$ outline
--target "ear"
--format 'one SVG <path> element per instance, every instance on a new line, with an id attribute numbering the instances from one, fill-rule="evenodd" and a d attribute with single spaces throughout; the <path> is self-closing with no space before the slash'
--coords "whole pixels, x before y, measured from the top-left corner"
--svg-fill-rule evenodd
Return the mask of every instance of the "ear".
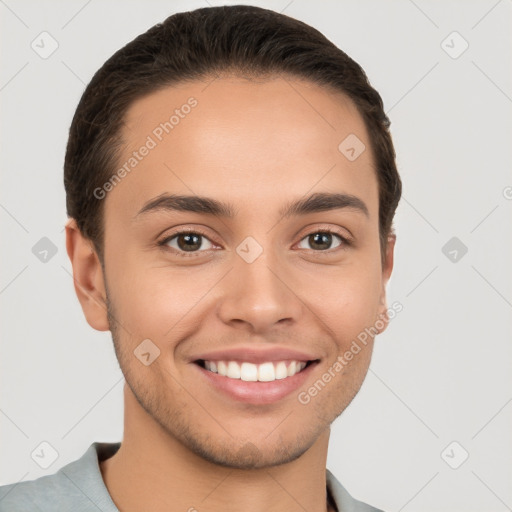
<path id="1" fill-rule="evenodd" d="M 75 291 L 79 300 L 86 319 L 90 326 L 99 331 L 109 331 L 106 301 L 106 291 L 101 264 L 91 241 L 83 236 L 78 227 L 75 219 L 70 219 L 65 226 L 66 232 L 66 246 L 68 255 L 72 264 L 74 285 Z"/>
<path id="2" fill-rule="evenodd" d="M 385 261 L 382 270 L 382 284 L 378 319 L 376 323 L 376 327 L 380 335 L 387 327 L 389 320 L 386 291 L 386 287 L 393 269 L 394 257 L 394 249 L 396 241 L 396 234 L 390 234 L 387 240 Z"/>

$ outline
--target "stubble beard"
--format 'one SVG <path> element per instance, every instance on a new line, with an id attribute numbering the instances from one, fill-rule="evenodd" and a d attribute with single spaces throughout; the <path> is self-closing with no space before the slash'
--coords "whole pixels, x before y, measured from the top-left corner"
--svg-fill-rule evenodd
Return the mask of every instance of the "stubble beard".
<path id="1" fill-rule="evenodd" d="M 178 442 L 192 453 L 213 464 L 232 469 L 264 469 L 292 462 L 300 457 L 316 442 L 319 437 L 344 410 L 353 397 L 342 407 L 338 404 L 337 410 L 323 411 L 319 416 L 317 410 L 304 411 L 303 414 L 310 414 L 320 420 L 306 431 L 301 432 L 292 440 L 283 438 L 277 433 L 271 434 L 274 441 L 272 450 L 268 445 L 259 447 L 242 437 L 235 437 L 227 433 L 224 439 L 213 438 L 209 433 L 196 428 L 187 420 L 186 412 L 173 406 L 170 400 L 166 400 L 164 395 L 157 392 L 165 386 L 149 386 L 137 375 L 136 366 L 138 362 L 129 348 L 129 340 L 123 340 L 121 333 L 123 329 L 117 319 L 116 309 L 106 289 L 107 317 L 117 359 L 127 384 L 138 403 L 144 410 L 174 442 Z"/>

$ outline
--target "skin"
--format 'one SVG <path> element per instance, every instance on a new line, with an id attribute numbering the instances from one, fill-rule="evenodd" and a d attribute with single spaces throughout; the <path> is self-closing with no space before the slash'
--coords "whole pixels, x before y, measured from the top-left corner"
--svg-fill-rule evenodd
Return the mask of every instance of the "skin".
<path id="1" fill-rule="evenodd" d="M 325 473 L 330 426 L 358 393 L 370 364 L 373 339 L 306 405 L 299 403 L 296 391 L 272 404 L 250 405 L 224 397 L 197 374 L 190 357 L 201 352 L 238 346 L 289 347 L 315 354 L 320 360 L 300 390 L 307 390 L 343 355 L 357 335 L 386 315 L 386 284 L 393 268 L 394 235 L 388 239 L 386 264 L 381 263 L 378 217 L 378 187 L 368 135 L 362 119 L 352 102 L 341 94 L 301 80 L 280 77 L 256 81 L 224 76 L 209 83 L 199 81 L 166 88 L 136 101 L 129 108 L 123 133 L 126 147 L 119 160 L 124 162 L 169 115 L 192 95 L 199 103 L 104 199 L 105 244 L 104 270 L 89 240 L 83 237 L 72 218 L 66 228 L 68 254 L 73 266 L 76 291 L 88 323 L 97 330 L 111 330 L 119 363 L 126 378 L 124 436 L 120 451 L 101 465 L 102 476 L 119 510 L 185 511 L 194 507 L 201 511 L 327 511 Z M 198 213 L 161 211 L 135 217 L 144 204 L 164 192 L 205 196 L 232 203 L 237 212 L 233 219 Z M 354 194 L 366 204 L 369 216 L 348 207 L 282 219 L 277 212 L 287 203 L 318 191 Z M 156 243 L 184 228 L 199 228 L 207 235 L 192 257 L 180 257 L 177 237 L 165 249 Z M 368 148 L 352 163 L 338 149 L 338 144 L 353 132 Z M 147 367 L 132 353 L 144 339 L 150 339 L 160 349 L 160 356 Z M 248 235 L 256 239 L 264 253 L 248 264 L 235 250 Z M 333 229 L 354 242 L 345 246 L 335 234 L 322 251 L 307 236 Z"/>

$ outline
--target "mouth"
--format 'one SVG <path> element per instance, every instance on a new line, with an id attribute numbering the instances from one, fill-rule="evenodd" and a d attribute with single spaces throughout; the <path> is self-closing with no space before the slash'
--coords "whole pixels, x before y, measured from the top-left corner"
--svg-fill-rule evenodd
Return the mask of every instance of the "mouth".
<path id="1" fill-rule="evenodd" d="M 276 380 L 280 380 L 292 377 L 302 371 L 308 366 L 316 361 L 302 361 L 296 360 L 275 362 L 271 361 L 255 364 L 247 361 L 205 360 L 200 359 L 194 362 L 204 369 L 218 375 L 232 379 L 239 379 L 246 382 L 271 382 Z"/>
<path id="2" fill-rule="evenodd" d="M 192 362 L 203 377 L 207 379 L 209 391 L 220 391 L 222 395 L 236 401 L 259 405 L 274 403 L 282 399 L 302 386 L 320 360 L 296 360 L 264 361 L 257 364 L 252 362 L 240 360 L 215 360 L 199 359 Z"/>

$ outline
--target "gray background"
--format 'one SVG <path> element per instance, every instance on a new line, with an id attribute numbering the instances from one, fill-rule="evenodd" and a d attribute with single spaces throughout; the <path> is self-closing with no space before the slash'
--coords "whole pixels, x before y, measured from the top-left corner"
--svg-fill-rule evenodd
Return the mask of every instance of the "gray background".
<path id="1" fill-rule="evenodd" d="M 511 1 L 309 1 L 247 2 L 281 11 L 315 26 L 363 66 L 382 97 L 390 117 L 405 192 L 395 220 L 398 235 L 395 270 L 388 289 L 390 302 L 401 301 L 404 309 L 378 339 L 370 370 L 358 397 L 333 425 L 328 466 L 354 496 L 389 511 L 512 511 L 512 436 L 511 327 L 512 289 L 511 270 L 512 156 Z M 113 52 L 151 26 L 178 11 L 220 3 L 211 1 L 28 1 L 0 0 L 2 59 L 0 83 L 1 155 L 0 223 L 2 234 L 2 263 L 0 267 L 1 354 L 0 449 L 0 484 L 32 479 L 53 472 L 81 455 L 93 441 L 119 441 L 122 436 L 122 378 L 109 334 L 94 331 L 87 325 L 74 293 L 63 229 L 66 219 L 62 169 L 68 127 L 86 82 Z M 43 469 L 35 455 L 45 441 L 59 454 L 50 466 Z M 39 52 L 51 50 L 52 41 L 44 30 L 59 44 L 55 52 L 45 59 L 31 48 L 32 41 Z M 42 252 L 48 245 L 45 236 L 55 245 L 56 254 Z"/>

